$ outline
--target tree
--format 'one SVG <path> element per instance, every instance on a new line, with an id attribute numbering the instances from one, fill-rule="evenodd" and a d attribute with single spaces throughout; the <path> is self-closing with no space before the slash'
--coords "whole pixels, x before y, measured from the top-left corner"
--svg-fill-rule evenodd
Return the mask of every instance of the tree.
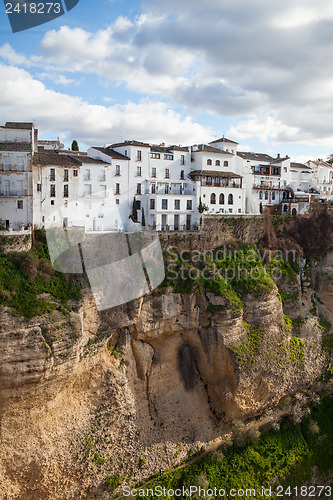
<path id="1" fill-rule="evenodd" d="M 77 141 L 75 140 L 74 139 L 71 146 L 71 150 L 74 151 L 79 151 L 79 146 Z"/>
<path id="2" fill-rule="evenodd" d="M 132 213 L 130 217 L 133 221 L 133 222 L 137 222 L 138 221 L 138 217 L 137 208 L 136 198 L 135 197 L 133 198 Z"/>
<path id="3" fill-rule="evenodd" d="M 201 198 L 200 196 L 199 200 L 198 211 L 200 214 L 203 213 L 203 212 L 208 210 L 208 206 L 202 203 Z"/>
<path id="4" fill-rule="evenodd" d="M 142 207 L 142 226 L 144 227 L 146 226 L 145 215 L 144 210 Z"/>
<path id="5" fill-rule="evenodd" d="M 327 162 L 331 164 L 333 164 L 333 153 L 332 153 L 328 155 Z"/>

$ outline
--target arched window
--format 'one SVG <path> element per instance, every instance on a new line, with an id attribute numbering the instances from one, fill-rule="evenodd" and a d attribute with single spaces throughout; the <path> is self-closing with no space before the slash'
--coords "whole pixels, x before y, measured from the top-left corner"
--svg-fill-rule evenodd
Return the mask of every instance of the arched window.
<path id="1" fill-rule="evenodd" d="M 224 161 L 224 166 L 227 167 L 228 165 L 228 161 Z"/>
<path id="2" fill-rule="evenodd" d="M 233 196 L 234 195 L 230 194 L 228 196 L 228 204 L 231 205 L 233 204 Z"/>
<path id="3" fill-rule="evenodd" d="M 225 198 L 223 193 L 222 192 L 219 196 L 219 204 L 222 205 L 225 203 Z"/>
<path id="4" fill-rule="evenodd" d="M 263 198 L 263 193 L 261 190 L 259 193 L 259 200 L 262 200 Z"/>
<path id="5" fill-rule="evenodd" d="M 220 160 L 216 160 L 215 163 L 216 166 L 220 166 Z"/>
<path id="6" fill-rule="evenodd" d="M 268 191 L 265 191 L 265 200 L 268 200 Z"/>
<path id="7" fill-rule="evenodd" d="M 212 193 L 210 199 L 210 203 L 212 204 L 216 204 L 216 197 L 215 193 Z"/>
<path id="8" fill-rule="evenodd" d="M 207 165 L 212 165 L 212 160 L 211 159 L 207 159 Z"/>
<path id="9" fill-rule="evenodd" d="M 275 191 L 273 191 L 272 194 L 272 200 L 275 200 Z"/>

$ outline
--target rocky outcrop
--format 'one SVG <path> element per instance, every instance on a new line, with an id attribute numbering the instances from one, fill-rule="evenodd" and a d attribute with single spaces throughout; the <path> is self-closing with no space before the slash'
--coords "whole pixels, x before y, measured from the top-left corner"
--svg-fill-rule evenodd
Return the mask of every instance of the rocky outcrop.
<path id="1" fill-rule="evenodd" d="M 291 349 L 291 333 L 285 330 L 282 306 L 275 289 L 268 294 L 259 296 L 247 295 L 243 309 L 235 310 L 229 307 L 226 299 L 210 294 L 177 294 L 170 290 L 159 296 L 150 295 L 120 307 L 98 314 L 87 290 L 78 313 L 67 315 L 58 311 L 29 322 L 11 316 L 4 310 L 1 319 L 0 351 L 1 443 L 0 475 L 7 498 L 29 498 L 85 498 L 102 484 L 107 476 L 117 473 L 134 478 L 142 477 L 185 458 L 190 449 L 194 450 L 221 435 L 233 419 L 254 417 L 273 406 L 286 394 L 303 388 L 320 373 L 323 359 L 320 355 L 320 331 L 313 321 L 311 337 L 302 339 L 302 353 Z M 209 304 L 221 307 L 210 308 Z"/>

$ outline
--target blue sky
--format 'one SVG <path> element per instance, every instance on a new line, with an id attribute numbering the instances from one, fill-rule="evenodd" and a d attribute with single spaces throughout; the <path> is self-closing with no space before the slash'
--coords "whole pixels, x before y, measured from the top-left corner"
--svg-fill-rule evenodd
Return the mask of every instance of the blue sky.
<path id="1" fill-rule="evenodd" d="M 298 161 L 327 156 L 333 149 L 332 111 L 333 67 L 333 4 L 327 0 L 281 0 L 277 2 L 254 0 L 149 0 L 144 2 L 119 0 L 80 1 L 75 8 L 61 17 L 39 27 L 13 34 L 2 2 L 0 6 L 0 122 L 34 120 L 42 138 L 60 137 L 68 148 L 74 137 L 83 148 L 128 139 L 188 145 L 208 141 L 224 135 L 240 143 L 239 149 L 283 155 L 288 154 Z"/>

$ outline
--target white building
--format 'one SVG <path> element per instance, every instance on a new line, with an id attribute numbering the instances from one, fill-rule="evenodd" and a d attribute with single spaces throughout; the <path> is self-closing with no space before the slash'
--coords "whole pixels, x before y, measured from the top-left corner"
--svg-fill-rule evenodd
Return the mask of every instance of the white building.
<path id="1" fill-rule="evenodd" d="M 243 183 L 243 176 L 237 173 L 237 158 L 236 154 L 238 144 L 224 137 L 209 143 L 209 145 L 202 144 L 193 146 L 191 152 L 192 153 L 191 160 L 192 166 L 191 177 L 195 182 L 197 186 L 196 190 L 197 194 L 197 206 L 200 202 L 207 207 L 209 214 L 245 214 L 246 209 L 245 204 L 246 198 Z"/>
<path id="2" fill-rule="evenodd" d="M 37 131 L 34 127 L 34 123 L 25 123 L 7 122 L 4 127 L 0 127 L 0 225 L 6 228 L 21 229 L 22 225 L 25 227 L 33 223 L 33 200 L 32 177 L 32 158 L 34 153 L 37 149 Z"/>
<path id="3" fill-rule="evenodd" d="M 315 161 L 311 160 L 306 163 L 312 169 L 312 188 L 317 189 L 319 193 L 321 198 L 331 199 L 333 195 L 333 166 L 327 162 L 321 161 Z"/>
<path id="4" fill-rule="evenodd" d="M 157 230 L 164 229 L 176 229 L 191 228 L 195 222 L 196 199 L 195 186 L 188 176 L 190 172 L 190 154 L 187 148 L 178 146 L 152 145 L 134 140 L 115 144 L 103 148 L 93 147 L 88 150 L 89 157 L 111 160 L 113 172 L 113 180 L 110 186 L 113 191 L 119 208 L 125 231 L 130 227 L 129 218 L 132 214 L 134 197 L 138 211 L 138 220 L 142 221 L 143 211 L 146 225 Z"/>

